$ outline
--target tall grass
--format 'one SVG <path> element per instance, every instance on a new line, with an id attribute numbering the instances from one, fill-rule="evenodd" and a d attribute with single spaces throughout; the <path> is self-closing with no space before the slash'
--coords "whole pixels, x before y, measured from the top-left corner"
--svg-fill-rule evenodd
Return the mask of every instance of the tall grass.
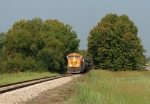
<path id="1" fill-rule="evenodd" d="M 28 80 L 39 78 L 47 77 L 57 75 L 59 75 L 55 73 L 43 72 L 39 73 L 41 72 L 23 72 L 25 73 L 21 73 L 9 74 L 0 74 L 0 85 L 5 85 L 6 84 L 18 82 Z"/>
<path id="2" fill-rule="evenodd" d="M 76 90 L 77 88 L 78 92 L 71 101 L 67 102 L 69 104 L 150 104 L 150 72 L 147 71 L 143 72 L 131 71 L 117 72 L 113 72 L 101 70 L 93 70 L 88 74 L 83 77 L 84 78 L 81 77 L 79 85 L 75 88 Z"/>

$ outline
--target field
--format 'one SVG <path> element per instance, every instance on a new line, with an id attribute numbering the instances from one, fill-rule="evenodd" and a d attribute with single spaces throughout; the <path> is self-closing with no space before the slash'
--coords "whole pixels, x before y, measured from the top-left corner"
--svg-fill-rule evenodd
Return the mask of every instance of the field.
<path id="1" fill-rule="evenodd" d="M 141 72 L 135 71 L 115 72 L 106 71 L 102 70 L 92 70 L 92 71 L 83 77 L 80 78 L 79 81 L 78 85 L 75 86 L 74 91 L 76 94 L 73 95 L 70 99 L 65 102 L 67 104 L 149 104 L 150 102 L 150 73 L 149 71 L 145 71 Z"/>
<path id="2" fill-rule="evenodd" d="M 59 74 L 54 73 L 44 72 L 40 73 L 32 72 L 33 73 L 29 72 L 24 72 L 26 73 L 22 73 L 10 74 L 0 74 L 0 85 L 2 85 L 12 83 L 23 81 L 28 80 L 39 78 L 52 76 L 57 75 Z"/>
<path id="3" fill-rule="evenodd" d="M 149 104 L 150 100 L 150 71 L 140 71 L 142 72 L 135 71 L 131 71 L 113 72 L 102 70 L 91 70 L 89 73 L 82 76 L 72 81 L 57 88 L 48 91 L 44 93 L 40 94 L 40 96 L 28 102 L 29 104 L 33 103 L 37 104 L 41 104 L 45 103 L 45 104 L 49 103 L 54 104 L 52 103 L 63 104 Z M 51 74 L 47 72 L 43 72 L 45 73 L 23 73 L 7 75 L 0 75 L 1 85 L 4 84 L 8 83 L 13 82 L 36 78 L 50 76 L 55 75 L 57 74 Z"/>

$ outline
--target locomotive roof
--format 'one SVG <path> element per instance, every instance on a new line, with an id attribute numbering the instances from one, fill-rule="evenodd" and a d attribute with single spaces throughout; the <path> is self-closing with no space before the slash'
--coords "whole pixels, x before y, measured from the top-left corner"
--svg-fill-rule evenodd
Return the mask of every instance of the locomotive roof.
<path id="1" fill-rule="evenodd" d="M 68 54 L 68 56 L 73 55 L 78 55 L 83 56 L 81 54 L 77 53 L 70 53 L 72 54 Z"/>

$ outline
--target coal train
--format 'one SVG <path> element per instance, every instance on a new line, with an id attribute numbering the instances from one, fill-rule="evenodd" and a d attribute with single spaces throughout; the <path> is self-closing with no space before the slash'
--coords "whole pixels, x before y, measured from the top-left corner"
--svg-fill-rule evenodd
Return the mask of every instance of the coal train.
<path id="1" fill-rule="evenodd" d="M 77 53 L 70 53 L 72 54 L 68 54 L 67 57 L 68 62 L 67 69 L 69 73 L 82 73 L 87 71 L 90 70 L 91 65 L 92 67 L 92 62 L 89 60 L 84 59 L 84 58 L 81 54 Z"/>

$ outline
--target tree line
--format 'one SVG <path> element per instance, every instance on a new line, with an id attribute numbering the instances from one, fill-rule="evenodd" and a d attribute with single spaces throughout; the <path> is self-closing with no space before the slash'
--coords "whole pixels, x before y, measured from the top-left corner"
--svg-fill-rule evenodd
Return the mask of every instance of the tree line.
<path id="1" fill-rule="evenodd" d="M 145 65 L 146 59 L 145 55 L 143 54 L 146 52 L 143 47 L 140 39 L 137 34 L 138 34 L 138 30 L 137 26 L 135 26 L 134 22 L 130 20 L 128 16 L 124 14 L 125 15 L 118 16 L 115 14 L 107 14 L 106 16 L 102 18 L 100 22 L 90 31 L 90 35 L 88 37 L 88 54 L 91 58 L 93 61 L 96 68 L 101 69 L 109 70 L 113 71 L 132 70 L 143 70 L 143 66 Z"/>
<path id="2" fill-rule="evenodd" d="M 74 52 L 78 52 L 82 54 L 85 58 L 89 59 L 90 58 L 93 62 L 95 69 L 101 69 L 114 71 L 131 70 L 142 70 L 144 64 L 145 66 L 146 58 L 144 54 L 145 51 L 143 47 L 140 39 L 137 34 L 138 34 L 138 28 L 134 24 L 134 22 L 130 20 L 128 16 L 126 15 L 117 16 L 116 14 L 108 14 L 102 18 L 100 22 L 90 30 L 89 35 L 87 38 L 88 43 L 87 46 L 87 50 L 79 50 L 79 44 L 80 40 L 77 37 L 76 32 L 72 30 L 72 28 L 69 24 L 65 24 L 55 19 L 56 20 L 49 19 L 43 22 L 42 18 L 34 18 L 31 20 L 21 20 L 14 23 L 11 29 L 8 30 L 7 33 L 0 33 L 0 72 L 5 72 L 9 73 L 29 71 L 46 71 L 62 73 L 66 73 L 67 60 L 66 58 L 67 54 Z"/>
<path id="3" fill-rule="evenodd" d="M 0 68 L 1 72 L 5 72 L 12 73 L 16 72 L 33 71 L 48 71 L 53 72 L 64 73 L 66 70 L 66 57 L 69 53 L 78 51 L 79 44 L 80 40 L 78 38 L 77 40 L 77 35 L 75 31 L 73 31 L 71 26 L 67 24 L 65 24 L 55 19 L 56 20 L 49 19 L 43 22 L 43 20 L 39 18 L 33 18 L 35 19 L 24 21 L 26 20 L 21 20 L 13 24 L 12 28 L 8 30 L 8 31 L 5 35 L 5 37 L 2 37 L 1 42 L 1 47 L 0 64 Z M 3 36 L 3 33 L 0 35 Z"/>

